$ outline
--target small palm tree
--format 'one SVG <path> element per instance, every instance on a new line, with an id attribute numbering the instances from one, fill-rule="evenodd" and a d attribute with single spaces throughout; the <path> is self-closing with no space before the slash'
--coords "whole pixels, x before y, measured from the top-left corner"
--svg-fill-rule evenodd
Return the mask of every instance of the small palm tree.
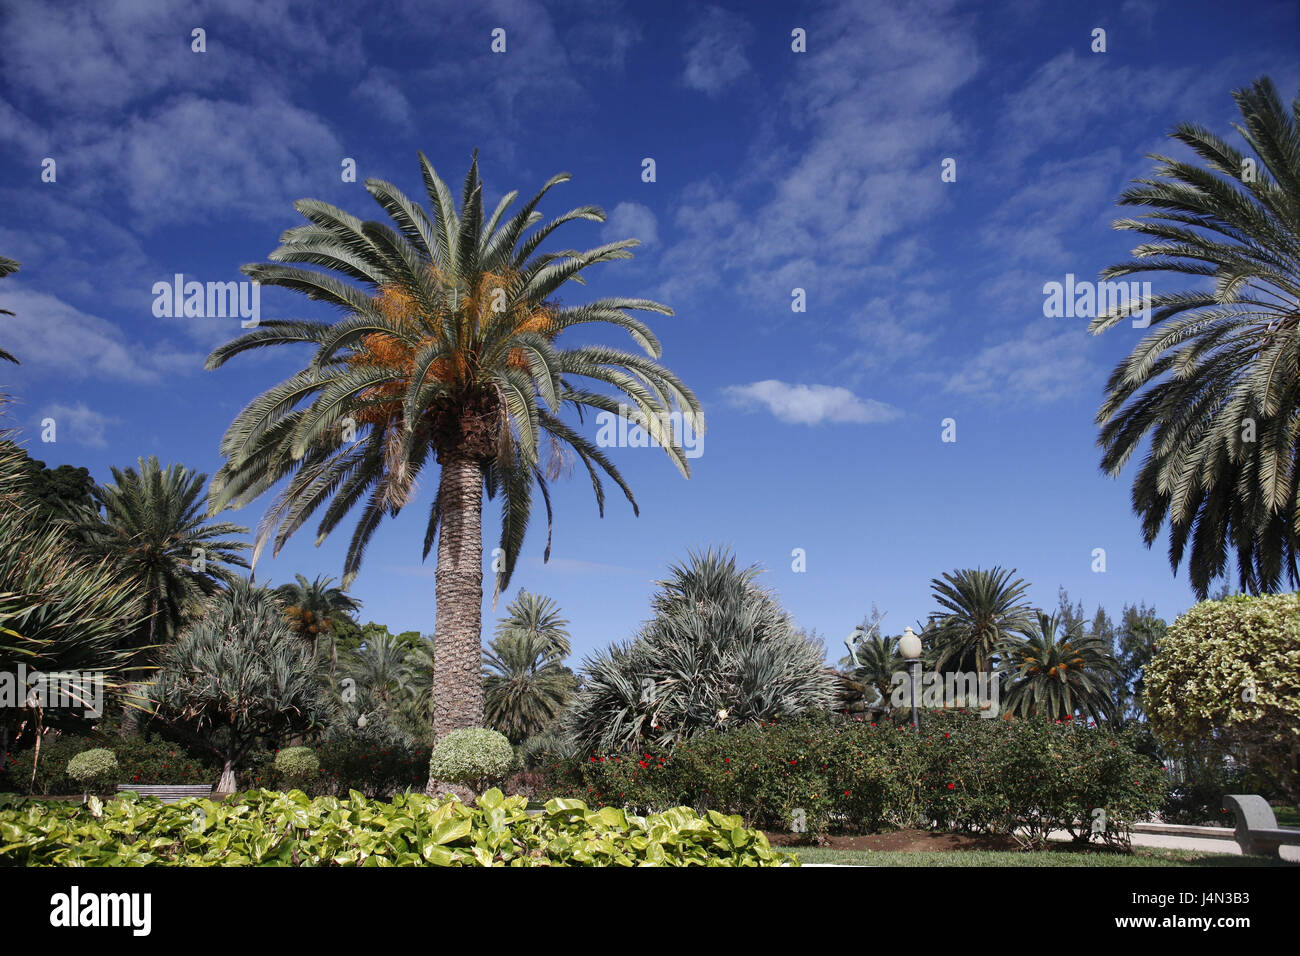
<path id="1" fill-rule="evenodd" d="M 1175 574 L 1186 555 L 1191 583 L 1199 599 L 1205 600 L 1212 581 L 1228 572 L 1229 551 L 1234 554 L 1242 590 L 1257 593 L 1277 590 L 1284 578 L 1296 587 L 1300 552 L 1300 473 L 1300 202 L 1300 96 L 1287 111 L 1267 77 L 1233 94 L 1244 120 L 1237 128 L 1252 152 L 1247 156 L 1205 128 L 1184 122 L 1169 135 L 1201 157 L 1201 166 L 1158 155 L 1154 178 L 1138 180 L 1121 195 L 1120 204 L 1151 210 L 1141 218 L 1117 220 L 1113 227 L 1147 237 L 1133 252 L 1133 260 L 1109 267 L 1102 274 L 1107 280 L 1146 272 L 1174 272 L 1191 278 L 1196 286 L 1151 298 L 1151 330 L 1109 377 L 1107 398 L 1098 413 L 1103 469 L 1114 477 L 1149 438 L 1149 452 L 1134 480 L 1132 498 L 1148 548 L 1169 524 L 1169 560 Z M 1134 310 L 1114 308 L 1090 323 L 1093 334 L 1114 326 Z"/>
<path id="2" fill-rule="evenodd" d="M 309 343 L 316 351 L 303 370 L 263 394 L 236 416 L 221 444 L 225 463 L 211 486 L 210 511 L 246 505 L 285 480 L 255 542 L 254 561 L 267 540 L 277 549 L 321 507 L 318 542 L 355 509 L 361 513 L 343 565 L 345 588 L 358 573 L 366 546 L 384 516 L 396 516 L 414 497 L 416 479 L 436 459 L 440 472 L 423 539 L 426 558 L 436 538 L 435 734 L 482 725 L 481 642 L 482 564 L 481 514 L 484 492 L 502 499 L 501 563 L 497 594 L 511 581 L 537 489 L 550 512 L 548 482 L 563 473 L 566 457 L 583 462 L 603 513 L 603 471 L 636 507 L 631 491 L 602 449 L 560 417 L 563 409 L 621 416 L 629 409 L 685 476 L 690 473 L 679 435 L 666 425 L 676 411 L 695 432 L 704 430 L 702 407 L 692 392 L 661 363 L 658 339 L 632 311 L 672 314 L 667 306 L 641 298 L 605 298 L 581 305 L 564 305 L 556 296 L 591 265 L 629 257 L 638 240 L 624 239 L 583 251 L 538 252 L 555 229 L 576 220 L 604 222 L 601 209 L 579 206 L 524 234 L 542 219 L 537 205 L 567 174 L 556 175 L 514 215 L 506 214 L 518 194 L 510 192 L 487 214 L 476 156 L 466 177 L 459 207 L 427 158 L 419 154 L 429 211 L 389 183 L 372 178 L 364 185 L 392 222 L 363 221 L 323 201 L 301 200 L 295 205 L 309 223 L 287 231 L 269 263 L 246 266 L 243 271 L 262 284 L 281 286 L 338 307 L 345 317 L 338 322 L 269 321 L 211 354 L 210 369 L 251 348 Z M 565 331 L 595 324 L 611 325 L 629 334 L 644 354 L 593 344 L 560 347 Z"/>
<path id="3" fill-rule="evenodd" d="M 20 268 L 20 264 L 16 261 L 2 256 L 0 256 L 0 279 L 15 272 Z M 0 349 L 0 359 L 6 360 L 15 364 L 21 364 L 17 358 L 7 351 Z M 0 315 L 15 315 L 11 310 L 0 309 Z"/>
<path id="4" fill-rule="evenodd" d="M 1114 682 L 1121 671 L 1108 644 L 1100 639 L 1083 633 L 1081 625 L 1068 633 L 1060 616 L 1038 611 L 1022 632 L 1022 639 L 1009 638 L 1004 645 L 1006 669 L 1012 677 L 1004 710 L 1020 716 L 1036 715 L 1059 720 L 1081 713 L 1098 720 L 1111 715 L 1114 699 Z"/>
<path id="5" fill-rule="evenodd" d="M 855 649 L 858 664 L 849 673 L 851 682 L 861 688 L 864 704 L 889 710 L 895 673 L 903 672 L 905 662 L 898 649 L 900 637 L 889 637 L 876 633 L 858 642 Z"/>
<path id="6" fill-rule="evenodd" d="M 1014 577 L 1015 571 L 995 567 L 990 570 L 966 569 L 944 574 L 942 579 L 932 579 L 933 596 L 943 610 L 932 615 L 926 634 L 934 648 L 934 668 L 943 671 L 974 671 L 993 673 L 994 657 L 1005 640 L 1030 620 L 1030 609 L 1026 599 L 1027 583 Z"/>
<path id="7" fill-rule="evenodd" d="M 565 658 L 571 653 L 570 636 L 566 628 L 569 622 L 560 616 L 559 606 L 551 599 L 543 595 L 531 593 L 521 589 L 515 599 L 506 607 L 506 616 L 498 622 L 496 633 L 498 638 L 536 638 L 558 658 Z"/>
<path id="8" fill-rule="evenodd" d="M 483 655 L 484 668 L 485 718 L 487 725 L 503 734 L 514 744 L 520 744 L 527 738 L 551 728 L 566 706 L 575 689 L 576 681 L 572 672 L 562 664 L 553 644 L 546 638 L 530 633 L 507 633 L 497 635 Z"/>
<path id="9" fill-rule="evenodd" d="M 237 578 L 231 567 L 247 568 L 246 544 L 229 536 L 247 534 L 249 529 L 226 522 L 208 523 L 203 506 L 203 488 L 207 476 L 174 463 L 163 470 L 156 458 L 139 459 L 139 470 L 112 468 L 113 483 L 94 488 L 95 502 L 104 509 L 103 519 L 81 527 L 93 551 L 107 556 L 134 585 L 144 602 L 147 618 L 137 644 L 152 646 L 172 639 L 201 600 Z"/>
<path id="10" fill-rule="evenodd" d="M 355 612 L 361 608 L 361 602 L 347 594 L 345 590 L 333 586 L 334 578 L 319 575 L 310 583 L 303 575 L 297 574 L 295 583 L 283 585 L 276 589 L 276 594 L 285 606 L 285 614 L 297 634 L 310 644 L 315 656 L 322 634 L 330 638 L 330 674 L 334 673 L 337 666 L 337 649 L 334 638 L 334 624 L 338 616 Z"/>

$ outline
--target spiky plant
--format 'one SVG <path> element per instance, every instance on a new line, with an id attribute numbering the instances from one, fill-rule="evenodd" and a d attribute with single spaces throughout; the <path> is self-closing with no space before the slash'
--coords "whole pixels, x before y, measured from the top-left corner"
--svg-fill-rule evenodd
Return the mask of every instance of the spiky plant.
<path id="1" fill-rule="evenodd" d="M 228 522 L 208 522 L 203 505 L 205 476 L 176 463 L 163 469 L 156 457 L 138 460 L 139 468 L 112 468 L 113 482 L 93 489 L 95 501 L 103 510 L 103 517 L 80 527 L 92 550 L 107 557 L 132 584 L 144 602 L 147 618 L 134 643 L 138 646 L 155 646 L 171 640 L 206 596 L 216 593 L 222 584 L 238 579 L 232 568 L 250 566 L 242 553 L 249 546 L 233 538 L 250 530 Z"/>
<path id="2" fill-rule="evenodd" d="M 202 614 L 166 650 L 161 669 L 148 691 L 158 716 L 219 756 L 224 764 L 217 791 L 228 794 L 236 789 L 236 771 L 259 741 L 275 741 L 325 726 L 331 715 L 331 704 L 315 659 L 284 618 L 283 609 L 271 591 L 239 578 L 207 600 Z"/>
<path id="3" fill-rule="evenodd" d="M 798 630 L 772 594 L 757 585 L 758 567 L 740 568 L 733 554 L 711 549 L 701 554 L 691 554 L 685 564 L 671 567 L 652 603 L 654 617 L 631 642 L 598 652 L 585 661 L 582 689 L 565 717 L 565 729 L 583 749 L 626 750 L 649 744 L 669 747 L 705 729 L 771 720 L 829 707 L 834 699 L 834 680 L 825 666 L 823 645 Z"/>
<path id="4" fill-rule="evenodd" d="M 1068 633 L 1060 616 L 1038 611 L 1016 639 L 1010 638 L 1004 643 L 1005 669 L 1011 678 L 1003 711 L 1021 716 L 1040 716 L 1052 719 L 1064 719 L 1080 714 L 1100 720 L 1111 715 L 1114 702 L 1114 684 L 1121 670 L 1107 642 L 1084 633 L 1081 624 Z"/>
<path id="5" fill-rule="evenodd" d="M 1014 576 L 1016 571 L 995 567 L 989 570 L 965 569 L 943 574 L 942 579 L 931 579 L 933 597 L 942 610 L 932 614 L 925 632 L 934 649 L 934 668 L 941 671 L 976 671 L 992 673 L 998 649 L 1006 639 L 1031 620 L 1030 608 L 1026 599 L 1027 583 Z"/>
<path id="6" fill-rule="evenodd" d="M 904 671 L 904 660 L 898 648 L 900 637 L 891 637 L 874 633 L 865 639 L 858 642 L 855 649 L 858 664 L 849 670 L 847 684 L 860 695 L 863 704 L 889 710 L 894 674 Z"/>
<path id="7" fill-rule="evenodd" d="M 1183 122 L 1169 135 L 1199 156 L 1201 164 L 1155 155 L 1154 178 L 1138 180 L 1120 196 L 1119 204 L 1152 210 L 1141 217 L 1116 220 L 1114 228 L 1146 236 L 1129 260 L 1104 270 L 1106 280 L 1155 271 L 1191 277 L 1193 286 L 1151 298 L 1151 329 L 1109 377 L 1106 399 L 1098 413 L 1103 469 L 1114 477 L 1149 438 L 1148 455 L 1135 476 L 1131 499 L 1149 547 L 1169 524 L 1169 560 L 1175 575 L 1186 556 L 1190 581 L 1199 599 L 1206 599 L 1212 580 L 1229 573 L 1230 552 L 1235 561 L 1241 588 L 1254 594 L 1277 590 L 1284 579 L 1297 586 L 1300 548 L 1297 466 L 1300 461 L 1300 95 L 1286 110 L 1268 78 L 1233 93 L 1243 118 L 1237 129 L 1250 151 L 1243 153 L 1204 127 Z M 1133 309 L 1120 307 L 1095 318 L 1089 329 L 1096 334 L 1121 322 Z"/>
<path id="8" fill-rule="evenodd" d="M 26 457 L 7 431 L 0 433 L 0 589 L 0 672 L 16 678 L 18 665 L 46 675 L 100 673 L 103 693 L 118 694 L 128 673 L 128 655 L 120 646 L 138 624 L 143 614 L 134 587 L 107 562 L 95 560 L 76 549 L 56 523 L 41 516 L 37 503 L 28 497 Z M 16 707 L 0 707 L 0 761 L 13 749 L 35 742 L 33 775 L 39 755 L 40 729 L 47 725 L 84 729 L 85 713 L 95 705 L 93 684 L 67 683 L 72 708 L 43 708 L 40 697 L 29 698 L 24 687 Z"/>
<path id="9" fill-rule="evenodd" d="M 485 724 L 506 736 L 514 744 L 520 744 L 528 737 L 551 728 L 564 709 L 575 690 L 576 681 L 572 672 L 564 666 L 553 642 L 538 634 L 506 630 L 496 636 L 483 656 L 484 670 Z"/>
<path id="10" fill-rule="evenodd" d="M 0 256 L 0 279 L 15 272 L 20 268 L 20 263 L 14 260 Z M 21 364 L 17 358 L 7 351 L 0 349 L 0 359 L 6 360 L 15 364 Z M 0 309 L 0 315 L 15 315 L 11 310 Z"/>
<path id="11" fill-rule="evenodd" d="M 302 371 L 261 395 L 235 417 L 220 446 L 226 461 L 213 481 L 210 509 L 244 506 L 282 481 L 286 482 L 260 527 L 254 557 L 269 540 L 276 550 L 319 509 L 318 543 L 354 509 L 360 513 L 344 562 L 344 586 L 351 584 L 381 518 L 395 515 L 413 499 L 417 477 L 436 459 L 440 473 L 423 535 L 425 557 L 437 539 L 435 735 L 481 725 L 482 494 L 502 496 L 501 562 L 496 592 L 507 588 L 519 554 L 537 488 L 549 510 L 548 482 L 563 472 L 566 455 L 583 462 L 603 514 L 603 471 L 636 507 L 631 491 L 604 452 L 562 417 L 562 409 L 619 415 L 629 406 L 685 476 L 688 460 L 666 417 L 679 410 L 693 429 L 703 430 L 702 408 L 693 393 L 663 364 L 655 334 L 632 312 L 672 313 L 668 307 L 643 298 L 605 298 L 581 305 L 564 305 L 557 294 L 591 265 L 629 257 L 638 240 L 625 239 L 582 251 L 540 252 L 541 244 L 559 227 L 574 221 L 604 222 L 601 209 L 581 205 L 541 225 L 540 201 L 569 175 L 556 175 L 514 215 L 506 215 L 517 194 L 511 191 L 486 215 L 476 155 L 466 177 L 459 207 L 427 158 L 419 154 L 429 211 L 389 183 L 372 178 L 364 185 L 392 222 L 364 221 L 323 202 L 302 199 L 294 206 L 309 222 L 285 232 L 269 263 L 245 266 L 249 277 L 334 305 L 344 313 L 339 322 L 272 321 L 213 352 L 207 363 L 211 369 L 250 349 L 308 342 L 316 351 Z M 567 330 L 601 323 L 626 331 L 645 354 L 599 345 L 560 346 Z"/>

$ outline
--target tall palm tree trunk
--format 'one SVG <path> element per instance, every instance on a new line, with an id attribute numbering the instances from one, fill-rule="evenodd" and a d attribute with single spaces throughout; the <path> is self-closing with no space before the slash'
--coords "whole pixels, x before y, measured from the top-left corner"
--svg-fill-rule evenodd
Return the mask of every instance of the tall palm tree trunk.
<path id="1" fill-rule="evenodd" d="M 481 625 L 482 581 L 482 542 L 481 523 L 483 468 L 479 461 L 461 454 L 442 460 L 438 499 L 442 517 L 438 536 L 433 697 L 434 707 L 433 727 L 435 742 L 452 730 L 482 726 L 483 716 Z M 429 793 L 459 791 L 430 778 L 427 789 Z"/>

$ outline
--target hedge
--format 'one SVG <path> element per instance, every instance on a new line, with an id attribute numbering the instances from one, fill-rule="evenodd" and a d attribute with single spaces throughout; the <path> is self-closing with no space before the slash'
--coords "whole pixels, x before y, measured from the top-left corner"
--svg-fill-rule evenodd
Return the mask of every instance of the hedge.
<path id="1" fill-rule="evenodd" d="M 1078 840 L 1128 846 L 1132 825 L 1159 810 L 1167 789 L 1166 776 L 1158 762 L 1135 751 L 1126 738 L 1103 729 L 1041 719 L 987 720 L 966 713 L 927 713 L 919 735 L 909 725 L 822 716 L 706 733 L 669 752 L 645 751 L 635 754 L 590 754 L 575 760 L 544 763 L 543 794 L 577 797 L 602 805 L 648 810 L 680 804 L 740 815 L 747 825 L 785 831 L 804 825 L 811 837 L 833 831 L 857 833 L 916 827 L 1013 836 L 1025 846 L 1042 846 L 1052 830 L 1067 830 Z"/>

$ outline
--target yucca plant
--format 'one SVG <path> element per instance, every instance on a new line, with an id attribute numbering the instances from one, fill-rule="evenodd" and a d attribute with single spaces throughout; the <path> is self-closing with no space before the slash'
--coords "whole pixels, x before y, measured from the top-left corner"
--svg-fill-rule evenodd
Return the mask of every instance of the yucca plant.
<path id="1" fill-rule="evenodd" d="M 113 482 L 95 488 L 93 494 L 104 515 L 80 526 L 91 550 L 108 558 L 131 583 L 145 603 L 148 618 L 134 641 L 137 647 L 154 647 L 172 639 L 205 597 L 215 594 L 221 585 L 238 579 L 232 568 L 250 566 L 242 553 L 249 545 L 233 538 L 250 530 L 228 522 L 208 522 L 203 505 L 205 476 L 176 463 L 162 468 L 157 458 L 139 459 L 137 468 L 112 468 Z"/>
<path id="2" fill-rule="evenodd" d="M 966 671 L 993 672 L 998 649 L 1007 638 L 1033 619 L 1026 597 L 1028 584 L 1014 576 L 1016 571 L 995 567 L 989 570 L 965 569 L 943 574 L 942 579 L 931 579 L 933 597 L 942 610 L 931 615 L 924 637 L 932 643 L 934 668 L 941 671 Z"/>
<path id="3" fill-rule="evenodd" d="M 565 730 L 583 749 L 628 750 L 645 745 L 670 747 L 702 730 L 787 717 L 832 705 L 835 681 L 825 665 L 823 645 L 798 630 L 772 594 L 757 585 L 758 567 L 740 568 L 731 553 L 710 549 L 671 569 L 652 602 L 654 617 L 631 642 L 598 652 L 585 661 L 582 688 L 564 720 Z"/>
<path id="4" fill-rule="evenodd" d="M 285 620 L 282 608 L 271 590 L 253 585 L 246 579 L 237 578 L 225 589 L 208 599 L 201 615 L 166 650 L 161 669 L 147 690 L 158 717 L 221 757 L 224 766 L 216 790 L 228 794 L 236 790 L 236 771 L 254 747 L 323 727 L 331 717 L 332 706 L 315 658 Z"/>
<path id="5" fill-rule="evenodd" d="M 354 509 L 360 513 L 344 562 L 343 586 L 350 586 L 380 519 L 398 514 L 414 497 L 416 479 L 435 458 L 440 470 L 423 538 L 426 557 L 437 539 L 435 734 L 481 725 L 482 494 L 502 496 L 501 561 L 496 593 L 509 586 L 538 489 L 550 515 L 548 481 L 563 473 L 566 456 L 583 462 L 603 514 L 603 471 L 637 508 L 630 489 L 603 451 L 562 418 L 563 408 L 617 415 L 629 407 L 685 476 L 688 461 L 665 417 L 678 410 L 696 432 L 705 426 L 699 400 L 657 359 L 661 348 L 651 329 L 632 312 L 672 313 L 667 306 L 641 298 L 604 298 L 582 305 L 565 305 L 557 294 L 591 265 L 629 257 L 638 240 L 628 238 L 583 251 L 540 252 L 541 245 L 557 228 L 573 221 L 605 221 L 597 206 L 579 206 L 541 225 L 540 201 L 569 175 L 556 175 L 514 215 L 506 214 L 518 195 L 511 191 L 487 214 L 476 156 L 464 181 L 460 209 L 424 154 L 419 155 L 429 211 L 389 183 L 373 178 L 364 185 L 392 222 L 363 221 L 323 201 L 301 200 L 294 205 L 309 223 L 286 231 L 268 263 L 243 267 L 249 277 L 334 305 L 344 314 L 339 322 L 272 321 L 214 351 L 206 364 L 213 369 L 246 350 L 307 342 L 316 352 L 300 372 L 261 395 L 236 416 L 221 444 L 225 462 L 212 483 L 210 510 L 244 506 L 285 480 L 260 529 L 253 556 L 269 541 L 276 550 L 322 507 L 318 544 Z M 600 345 L 560 346 L 566 330 L 596 324 L 611 325 L 629 334 L 644 355 Z"/>
<path id="6" fill-rule="evenodd" d="M 1118 219 L 1113 227 L 1145 236 L 1129 260 L 1104 270 L 1106 280 L 1155 271 L 1190 277 L 1193 287 L 1151 297 L 1151 330 L 1109 377 L 1106 399 L 1098 413 L 1103 469 L 1114 477 L 1149 438 L 1148 455 L 1135 476 L 1131 498 L 1149 547 L 1169 524 L 1169 560 L 1175 575 L 1185 557 L 1193 590 L 1204 601 L 1212 581 L 1229 573 L 1229 558 L 1234 556 L 1241 589 L 1256 594 L 1299 583 L 1300 509 L 1297 504 L 1297 465 L 1300 460 L 1300 95 L 1287 111 L 1269 79 L 1233 93 L 1243 120 L 1236 128 L 1249 148 L 1245 154 L 1198 124 L 1182 123 L 1169 135 L 1195 153 L 1200 164 L 1157 155 L 1153 178 L 1138 180 L 1120 196 L 1120 204 L 1149 210 L 1143 217 Z M 1135 310 L 1132 306 L 1112 309 L 1090 323 L 1093 334 L 1113 327 Z"/>
<path id="7" fill-rule="evenodd" d="M 1005 671 L 1011 676 L 1003 711 L 1021 716 L 1038 716 L 1060 720 L 1080 714 L 1099 720 L 1110 716 L 1113 710 L 1115 681 L 1121 671 L 1107 642 L 1082 632 L 1081 625 L 1067 633 L 1060 615 L 1038 611 L 1019 635 L 1004 642 Z"/>
<path id="8" fill-rule="evenodd" d="M 20 268 L 20 264 L 16 261 L 2 256 L 0 256 L 0 279 L 15 272 Z M 21 364 L 18 359 L 6 350 L 0 349 L 0 359 L 6 360 L 15 364 Z M 0 309 L 0 315 L 15 315 L 11 310 Z"/>

